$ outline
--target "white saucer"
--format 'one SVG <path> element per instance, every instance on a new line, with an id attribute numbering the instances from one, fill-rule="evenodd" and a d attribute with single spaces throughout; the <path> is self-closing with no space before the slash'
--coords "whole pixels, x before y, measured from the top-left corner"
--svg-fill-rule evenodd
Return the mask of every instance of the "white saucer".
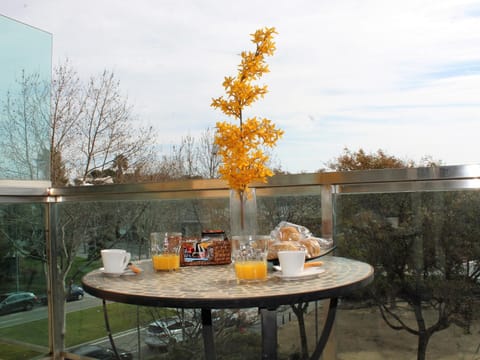
<path id="1" fill-rule="evenodd" d="M 297 275 L 283 275 L 281 271 L 273 273 L 275 274 L 273 275 L 283 280 L 288 280 L 286 281 L 295 280 L 306 279 L 313 278 L 325 272 L 325 269 L 316 267 L 311 267 L 313 268 L 308 268 L 306 269 L 301 273 Z"/>
<path id="2" fill-rule="evenodd" d="M 125 275 L 135 275 L 135 273 L 129 269 L 124 270 L 122 273 L 111 273 L 105 272 L 103 267 L 99 269 L 104 275 L 113 277 L 117 277 Z"/>

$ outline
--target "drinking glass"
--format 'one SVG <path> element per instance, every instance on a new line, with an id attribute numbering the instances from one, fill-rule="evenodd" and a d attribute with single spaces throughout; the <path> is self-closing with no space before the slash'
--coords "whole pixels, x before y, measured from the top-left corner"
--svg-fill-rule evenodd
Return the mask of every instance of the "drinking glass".
<path id="1" fill-rule="evenodd" d="M 169 271 L 178 270 L 180 266 L 180 258 L 179 253 L 182 240 L 182 234 L 178 232 L 168 232 L 162 233 L 158 232 L 150 233 L 151 254 L 153 267 L 155 271 Z"/>
<path id="2" fill-rule="evenodd" d="M 236 277 L 238 283 L 254 281 L 261 281 L 267 279 L 267 264 L 268 246 L 270 238 L 269 236 L 248 236 L 244 237 L 240 236 L 232 236 L 232 261 L 234 266 Z"/>

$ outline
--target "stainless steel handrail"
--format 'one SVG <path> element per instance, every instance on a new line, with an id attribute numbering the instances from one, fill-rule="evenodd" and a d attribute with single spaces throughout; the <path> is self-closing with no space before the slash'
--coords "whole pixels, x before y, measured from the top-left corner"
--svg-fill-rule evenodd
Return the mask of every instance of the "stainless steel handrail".
<path id="1" fill-rule="evenodd" d="M 473 189 L 480 188 L 480 165 L 458 165 L 450 166 L 392 169 L 365 170 L 342 172 L 328 172 L 280 175 L 275 175 L 266 183 L 257 183 L 252 186 L 273 193 L 287 188 L 292 190 L 297 187 L 299 192 L 309 187 L 326 185 L 334 187 L 334 192 L 366 192 L 423 191 L 449 189 Z M 83 201 L 122 198 L 131 198 L 136 197 L 138 200 L 161 194 L 165 197 L 170 193 L 169 197 L 197 196 L 226 196 L 229 187 L 224 181 L 216 179 L 204 180 L 194 179 L 155 183 L 118 184 L 108 185 L 63 187 L 50 187 L 50 182 L 20 181 L 9 180 L 0 181 L 0 202 L 48 202 L 52 201 L 52 196 L 57 202 L 70 201 Z"/>
<path id="2" fill-rule="evenodd" d="M 358 171 L 310 173 L 290 175 L 275 175 L 266 183 L 257 183 L 252 185 L 261 191 L 273 194 L 284 191 L 292 193 L 301 192 L 311 187 L 326 186 L 332 186 L 333 193 L 422 191 L 443 190 L 480 189 L 480 165 L 459 165 L 452 166 L 393 169 L 363 170 Z M 210 180 L 182 180 L 158 183 L 121 184 L 55 188 L 50 188 L 48 192 L 49 196 L 54 197 L 57 202 L 126 199 L 134 199 L 170 198 L 228 196 L 228 186 L 224 181 L 216 179 Z"/>

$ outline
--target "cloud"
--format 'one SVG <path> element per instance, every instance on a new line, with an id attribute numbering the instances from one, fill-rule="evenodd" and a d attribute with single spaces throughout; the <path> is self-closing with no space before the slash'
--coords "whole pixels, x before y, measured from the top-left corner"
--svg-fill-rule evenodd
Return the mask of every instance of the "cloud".
<path id="1" fill-rule="evenodd" d="M 343 147 L 377 150 L 382 147 L 394 156 L 418 159 L 427 154 L 447 162 L 457 163 L 476 161 L 476 141 L 472 134 L 479 132 L 475 121 L 480 113 L 478 90 L 480 86 L 480 7 L 476 1 L 464 0 L 393 0 L 285 1 L 246 1 L 236 2 L 179 0 L 122 2 L 112 0 L 71 2 L 51 0 L 42 2 L 24 1 L 18 4 L 1 4 L 0 12 L 53 33 L 54 43 L 54 64 L 68 57 L 82 76 L 86 77 L 108 69 L 115 71 L 139 118 L 157 128 L 159 141 L 172 142 L 186 135 L 199 133 L 224 116 L 209 106 L 212 98 L 223 94 L 223 76 L 235 74 L 240 52 L 252 47 L 248 34 L 263 26 L 275 26 L 280 34 L 276 37 L 277 51 L 268 61 L 271 71 L 261 82 L 269 86 L 270 92 L 250 109 L 249 113 L 272 119 L 287 132 L 276 150 L 278 160 L 289 171 L 315 170 L 342 152 Z"/>

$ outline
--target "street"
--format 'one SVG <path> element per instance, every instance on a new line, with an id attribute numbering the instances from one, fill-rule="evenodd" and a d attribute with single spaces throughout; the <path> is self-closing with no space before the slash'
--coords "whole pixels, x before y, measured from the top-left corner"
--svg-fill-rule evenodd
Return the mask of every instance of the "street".
<path id="1" fill-rule="evenodd" d="M 23 311 L 10 314 L 2 315 L 0 317 L 0 328 L 3 328 L 17 325 L 41 319 L 46 319 L 48 316 L 48 307 L 44 305 L 38 305 L 30 311 Z M 91 307 L 99 306 L 103 303 L 100 299 L 90 296 L 92 295 L 85 294 L 83 299 L 81 300 L 69 302 L 66 303 L 66 313 L 77 311 Z"/>
<path id="2" fill-rule="evenodd" d="M 158 351 L 148 348 L 144 342 L 145 332 L 145 328 L 141 327 L 139 333 L 136 328 L 113 334 L 117 348 L 129 351 L 132 353 L 134 360 L 141 358 L 153 358 Z M 22 324 L 41 319 L 46 319 L 48 316 L 48 307 L 44 305 L 38 305 L 30 311 L 24 311 L 0 316 L 0 328 L 4 328 Z M 70 313 L 88 308 L 102 305 L 102 300 L 85 293 L 83 300 L 68 302 L 66 304 L 66 312 Z M 291 310 L 287 307 L 282 307 L 277 314 L 277 322 L 280 326 L 291 321 L 292 315 Z M 111 347 L 108 337 L 106 336 L 89 343 L 99 345 L 103 347 Z M 260 322 L 257 321 L 250 325 L 250 331 L 260 332 Z M 255 316 L 256 310 L 250 308 L 250 315 Z M 81 343 L 73 347 L 75 348 L 81 346 Z"/>

